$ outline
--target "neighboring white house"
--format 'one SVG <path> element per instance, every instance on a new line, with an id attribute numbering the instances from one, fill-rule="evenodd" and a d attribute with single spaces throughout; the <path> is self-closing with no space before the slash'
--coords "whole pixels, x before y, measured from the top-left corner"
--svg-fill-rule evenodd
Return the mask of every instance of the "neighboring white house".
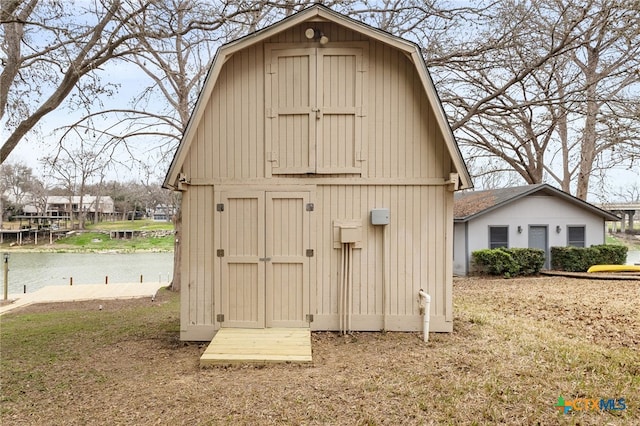
<path id="1" fill-rule="evenodd" d="M 546 184 L 537 184 L 525 186 L 490 190 L 456 193 L 454 197 L 454 255 L 453 270 L 455 275 L 465 275 L 469 272 L 472 252 L 482 249 L 504 247 L 538 248 L 544 250 L 546 254 L 545 268 L 550 266 L 550 246 L 569 246 L 586 247 L 605 243 L 606 221 L 618 221 L 617 216 Z"/>

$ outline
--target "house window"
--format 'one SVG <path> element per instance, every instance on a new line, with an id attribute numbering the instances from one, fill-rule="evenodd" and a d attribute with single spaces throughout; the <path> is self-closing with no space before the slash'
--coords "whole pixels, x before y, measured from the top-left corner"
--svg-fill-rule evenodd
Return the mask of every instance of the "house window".
<path id="1" fill-rule="evenodd" d="M 568 241 L 566 245 L 576 247 L 585 247 L 585 237 L 586 233 L 585 230 L 585 226 L 567 226 Z"/>
<path id="2" fill-rule="evenodd" d="M 508 248 L 508 226 L 489 226 L 489 249 L 502 248 Z"/>

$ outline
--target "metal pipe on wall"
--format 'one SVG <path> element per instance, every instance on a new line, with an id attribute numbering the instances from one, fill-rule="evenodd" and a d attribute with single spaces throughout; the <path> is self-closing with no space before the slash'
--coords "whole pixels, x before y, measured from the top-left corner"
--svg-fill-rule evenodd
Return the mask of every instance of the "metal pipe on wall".
<path id="1" fill-rule="evenodd" d="M 351 331 L 352 327 L 352 293 L 353 282 L 352 278 L 353 272 L 353 243 L 341 243 L 340 273 L 338 285 L 339 297 L 338 303 L 339 323 L 340 333 L 345 334 Z"/>
<path id="2" fill-rule="evenodd" d="M 346 282 L 347 292 L 347 319 L 348 321 L 347 326 L 347 330 L 349 333 L 352 329 L 351 323 L 352 317 L 352 289 L 353 285 L 352 280 L 352 273 L 353 269 L 352 265 L 353 259 L 353 244 L 347 242 L 346 246 L 347 252 L 347 278 Z"/>

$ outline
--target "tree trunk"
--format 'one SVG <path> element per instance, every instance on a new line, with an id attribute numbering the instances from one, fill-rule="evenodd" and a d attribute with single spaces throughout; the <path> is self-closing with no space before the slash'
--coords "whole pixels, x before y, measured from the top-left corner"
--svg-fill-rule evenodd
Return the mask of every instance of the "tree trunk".
<path id="1" fill-rule="evenodd" d="M 174 291 L 179 292 L 181 288 L 181 233 L 182 221 L 181 208 L 180 206 L 173 218 L 174 230 L 174 262 L 173 277 L 172 282 L 170 288 Z"/>
<path id="2" fill-rule="evenodd" d="M 598 61 L 594 52 L 589 59 L 590 59 L 585 70 L 586 89 L 585 112 L 585 120 L 582 143 L 580 149 L 580 160 L 576 191 L 576 197 L 585 201 L 588 194 L 589 182 L 593 168 L 593 164 L 596 156 L 596 142 L 597 137 L 596 130 L 596 120 L 599 108 L 597 98 L 597 85 L 598 79 L 596 69 Z"/>

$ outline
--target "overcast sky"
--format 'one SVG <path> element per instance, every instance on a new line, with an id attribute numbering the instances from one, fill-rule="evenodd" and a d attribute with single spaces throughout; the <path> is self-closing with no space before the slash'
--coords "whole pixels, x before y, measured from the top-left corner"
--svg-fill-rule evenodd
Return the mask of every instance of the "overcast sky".
<path id="1" fill-rule="evenodd" d="M 41 162 L 43 157 L 54 153 L 59 139 L 53 133 L 54 129 L 71 123 L 81 117 L 80 113 L 74 115 L 63 103 L 61 107 L 44 117 L 38 127 L 39 132 L 30 132 L 27 138 L 21 140 L 16 148 L 9 156 L 7 161 L 11 163 L 22 163 L 32 168 L 36 175 L 43 177 L 48 174 Z M 128 108 L 133 95 L 146 85 L 143 74 L 137 67 L 120 63 L 112 64 L 101 73 L 104 82 L 108 81 L 120 85 L 118 92 L 114 97 L 104 100 L 105 108 Z M 589 202 L 617 201 L 616 193 L 626 186 L 635 186 L 640 189 L 640 166 L 633 170 L 623 170 L 613 169 L 609 171 L 602 190 L 598 186 L 599 178 L 592 179 Z M 133 170 L 129 167 L 120 167 L 108 172 L 107 179 L 121 181 L 139 180 L 144 175 L 138 170 Z M 145 159 L 150 158 L 149 150 L 154 149 L 154 140 L 144 143 L 138 142 L 135 154 L 138 158 Z M 153 166 L 155 170 L 155 176 L 158 182 L 163 180 L 169 164 L 158 164 Z M 2 126 L 0 132 L 3 140 L 7 138 L 8 131 Z M 129 154 L 122 152 L 121 157 L 126 158 Z M 555 182 L 547 182 L 553 185 Z"/>

